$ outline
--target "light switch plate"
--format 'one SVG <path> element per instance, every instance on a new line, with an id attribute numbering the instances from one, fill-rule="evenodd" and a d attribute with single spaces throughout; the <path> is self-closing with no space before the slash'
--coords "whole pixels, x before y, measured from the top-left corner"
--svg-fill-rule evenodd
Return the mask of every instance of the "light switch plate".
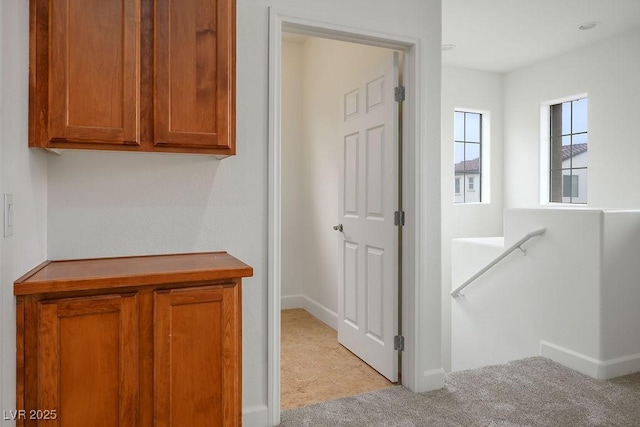
<path id="1" fill-rule="evenodd" d="M 13 233 L 13 194 L 4 194 L 4 237 L 10 237 Z"/>

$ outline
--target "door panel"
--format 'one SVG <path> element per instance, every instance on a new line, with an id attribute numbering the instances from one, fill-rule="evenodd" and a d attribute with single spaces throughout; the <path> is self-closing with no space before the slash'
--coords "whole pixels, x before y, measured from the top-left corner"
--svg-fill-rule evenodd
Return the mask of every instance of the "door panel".
<path id="1" fill-rule="evenodd" d="M 359 89 L 356 89 L 344 95 L 344 119 L 352 118 L 358 114 L 359 110 Z"/>
<path id="2" fill-rule="evenodd" d="M 384 203 L 385 199 L 384 170 L 384 126 L 380 126 L 375 128 L 367 130 L 366 147 L 366 163 L 367 167 L 366 176 L 366 214 L 368 219 L 384 219 Z"/>
<path id="3" fill-rule="evenodd" d="M 384 87 L 385 80 L 384 76 L 381 76 L 367 83 L 366 87 L 367 89 L 367 112 L 369 112 L 373 109 L 380 106 L 384 106 L 385 102 L 385 98 Z"/>
<path id="4" fill-rule="evenodd" d="M 237 362 L 241 347 L 239 327 L 240 323 L 239 288 L 236 284 L 203 288 L 189 288 L 156 293 L 154 297 L 155 311 L 154 334 L 154 403 L 157 427 L 186 425 L 195 427 L 230 426 L 240 425 L 240 400 L 241 388 L 239 372 L 241 368 Z M 195 346 L 199 351 L 192 351 Z"/>
<path id="5" fill-rule="evenodd" d="M 343 278 L 344 285 L 343 289 L 344 295 L 344 320 L 350 323 L 352 327 L 358 329 L 358 309 L 357 305 L 358 297 L 357 281 L 358 267 L 358 245 L 351 242 L 345 241 L 344 244 L 344 280 Z"/>
<path id="6" fill-rule="evenodd" d="M 49 421 L 46 425 L 67 426 L 90 425 L 99 427 L 138 425 L 138 398 L 139 394 L 138 375 L 138 319 L 137 296 L 112 296 L 77 298 L 38 302 L 38 347 L 37 364 L 38 385 L 38 408 L 57 411 L 58 416 L 55 421 Z"/>
<path id="7" fill-rule="evenodd" d="M 384 269 L 384 250 L 382 249 L 368 246 L 366 257 L 366 270 L 367 274 L 366 279 L 366 291 L 367 305 L 366 309 L 367 317 L 367 335 L 371 338 L 378 341 L 382 345 L 384 345 L 384 321 L 383 312 L 384 308 L 383 303 L 384 291 L 383 287 Z"/>
<path id="8" fill-rule="evenodd" d="M 345 136 L 344 149 L 344 177 L 343 181 L 344 205 L 344 214 L 355 217 L 358 216 L 358 168 L 359 135 L 357 133 Z"/>
<path id="9" fill-rule="evenodd" d="M 156 0 L 156 71 L 155 146 L 229 149 L 232 155 L 235 148 L 235 95 L 234 78 L 235 58 L 228 53 L 233 51 L 235 16 L 234 2 L 229 0 L 184 0 L 179 2 L 167 0 Z"/>
<path id="10" fill-rule="evenodd" d="M 340 240 L 341 261 L 339 278 L 338 327 L 339 342 L 392 381 L 398 381 L 397 351 L 393 347 L 397 332 L 398 300 L 398 230 L 393 221 L 394 211 L 398 209 L 398 107 L 392 95 L 398 81 L 398 58 L 396 53 L 387 52 L 378 63 L 361 72 L 350 87 L 343 90 L 341 135 L 342 147 L 339 207 L 343 229 Z"/>
<path id="11" fill-rule="evenodd" d="M 49 97 L 50 119 L 48 140 L 54 142 L 90 142 L 100 144 L 139 144 L 138 114 L 139 72 L 140 16 L 139 0 L 115 1 L 93 0 L 60 0 L 50 2 L 51 12 L 50 66 L 49 73 Z"/>

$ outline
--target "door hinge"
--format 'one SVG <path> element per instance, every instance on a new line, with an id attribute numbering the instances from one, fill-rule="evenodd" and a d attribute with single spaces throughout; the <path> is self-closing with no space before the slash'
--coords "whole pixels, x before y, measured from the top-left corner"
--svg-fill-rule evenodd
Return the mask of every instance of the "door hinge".
<path id="1" fill-rule="evenodd" d="M 397 226 L 404 226 L 405 224 L 405 215 L 404 211 L 395 211 L 394 216 L 394 225 Z"/>
<path id="2" fill-rule="evenodd" d="M 401 335 L 396 335 L 394 338 L 394 350 L 404 351 L 404 337 Z"/>
<path id="3" fill-rule="evenodd" d="M 401 102 L 405 101 L 405 87 L 403 86 L 397 86 L 399 87 L 395 87 L 394 93 L 394 97 L 396 102 Z"/>

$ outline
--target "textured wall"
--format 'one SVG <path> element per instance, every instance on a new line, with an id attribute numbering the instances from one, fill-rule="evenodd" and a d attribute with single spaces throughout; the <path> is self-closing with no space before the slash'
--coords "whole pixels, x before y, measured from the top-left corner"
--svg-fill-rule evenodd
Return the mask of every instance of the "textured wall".
<path id="1" fill-rule="evenodd" d="M 44 152 L 28 148 L 28 18 L 29 4 L 21 0 L 5 0 L 0 5 L 0 35 L 2 63 L 2 92 L 1 130 L 2 152 L 1 158 L 2 192 L 13 194 L 14 208 L 14 235 L 2 239 L 2 286 L 0 290 L 2 295 L 2 305 L 0 315 L 2 356 L 1 409 L 15 409 L 15 300 L 13 296 L 13 281 L 46 259 L 47 237 L 46 233 L 47 173 L 47 156 Z"/>

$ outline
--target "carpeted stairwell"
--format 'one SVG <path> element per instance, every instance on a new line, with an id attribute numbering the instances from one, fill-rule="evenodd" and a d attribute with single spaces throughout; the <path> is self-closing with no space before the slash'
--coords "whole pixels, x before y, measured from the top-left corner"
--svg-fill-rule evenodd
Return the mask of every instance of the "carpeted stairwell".
<path id="1" fill-rule="evenodd" d="M 560 427 L 581 426 L 640 426 L 640 373 L 606 381 L 596 380 L 541 357 L 535 357 L 499 365 L 454 373 L 447 376 L 444 389 L 415 395 L 404 387 L 398 386 L 353 397 L 329 401 L 300 408 L 283 411 L 281 426 L 300 427 L 305 426 L 436 426 L 556 426 Z"/>

